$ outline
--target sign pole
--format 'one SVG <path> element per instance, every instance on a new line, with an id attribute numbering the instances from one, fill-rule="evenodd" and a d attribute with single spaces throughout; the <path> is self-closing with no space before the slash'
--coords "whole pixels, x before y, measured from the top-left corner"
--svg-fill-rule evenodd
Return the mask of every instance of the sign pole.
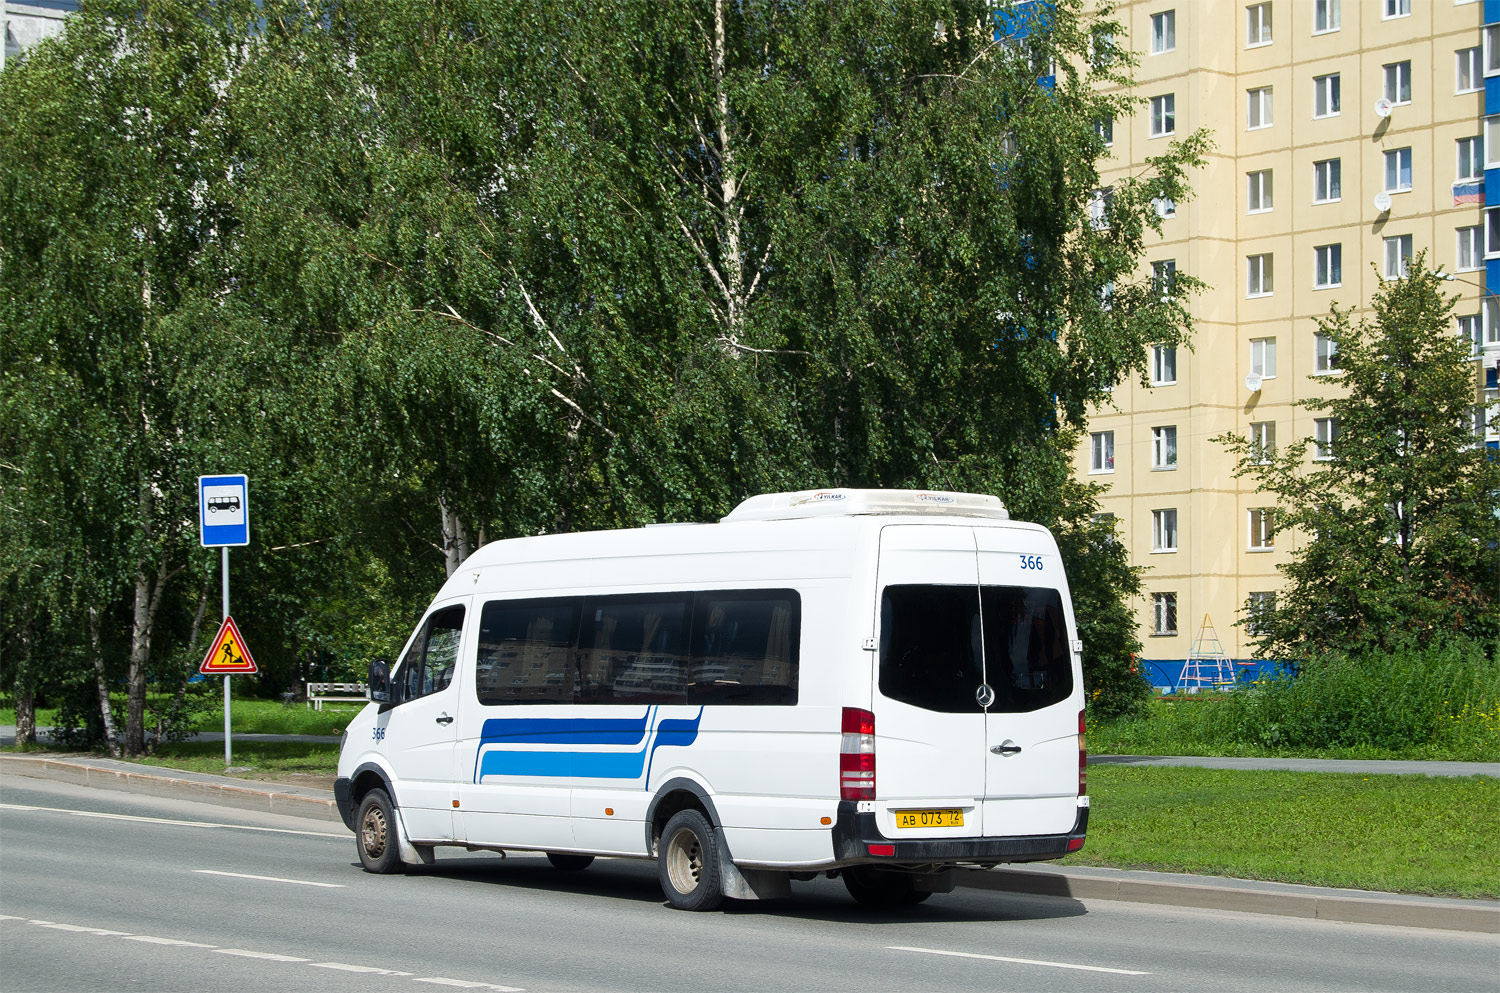
<path id="1" fill-rule="evenodd" d="M 224 735 L 226 768 L 232 764 L 231 726 L 231 700 L 230 677 L 227 673 L 224 677 Z M 226 620 L 230 617 L 229 602 L 229 545 L 221 548 L 222 588 L 222 598 L 223 616 Z"/>

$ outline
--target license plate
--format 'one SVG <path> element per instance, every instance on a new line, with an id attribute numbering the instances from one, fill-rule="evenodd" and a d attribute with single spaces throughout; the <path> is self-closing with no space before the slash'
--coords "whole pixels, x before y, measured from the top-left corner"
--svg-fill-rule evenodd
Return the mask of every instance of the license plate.
<path id="1" fill-rule="evenodd" d="M 943 809 L 915 809 L 894 811 L 898 828 L 906 829 L 917 828 L 960 827 L 964 825 L 963 810 L 956 808 L 947 808 Z"/>

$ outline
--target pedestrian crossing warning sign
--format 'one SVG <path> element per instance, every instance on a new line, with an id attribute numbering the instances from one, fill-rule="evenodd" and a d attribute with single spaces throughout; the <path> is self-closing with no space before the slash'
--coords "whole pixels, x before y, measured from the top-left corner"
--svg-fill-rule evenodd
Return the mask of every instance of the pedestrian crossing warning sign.
<path id="1" fill-rule="evenodd" d="M 258 669 L 245 644 L 244 640 L 231 617 L 226 616 L 211 648 L 200 666 L 200 674 L 255 674 Z"/>

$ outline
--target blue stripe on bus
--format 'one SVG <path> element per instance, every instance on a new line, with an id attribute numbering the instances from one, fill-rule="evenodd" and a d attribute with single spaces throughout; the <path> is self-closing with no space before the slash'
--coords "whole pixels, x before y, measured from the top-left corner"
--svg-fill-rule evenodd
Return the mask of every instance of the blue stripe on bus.
<path id="1" fill-rule="evenodd" d="M 506 743 L 628 745 L 638 744 L 645 738 L 650 712 L 648 707 L 640 719 L 612 718 L 525 718 L 487 719 L 482 726 L 480 743 Z"/>
<path id="2" fill-rule="evenodd" d="M 663 746 L 686 747 L 695 742 L 702 717 L 702 707 L 694 718 L 662 720 L 650 745 L 633 751 L 551 751 L 493 748 L 484 752 L 485 744 L 512 743 L 606 744 L 635 744 L 643 739 L 651 714 L 650 707 L 639 722 L 613 719 L 493 719 L 485 722 L 479 748 L 480 753 L 475 782 L 481 782 L 486 775 L 615 779 L 639 779 L 656 749 Z"/>

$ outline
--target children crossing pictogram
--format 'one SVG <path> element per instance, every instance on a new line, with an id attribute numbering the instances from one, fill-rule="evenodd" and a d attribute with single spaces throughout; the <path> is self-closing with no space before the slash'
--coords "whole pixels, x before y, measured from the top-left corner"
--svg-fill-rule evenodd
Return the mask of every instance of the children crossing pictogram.
<path id="1" fill-rule="evenodd" d="M 232 617 L 226 617 L 200 668 L 200 672 L 206 674 L 253 674 L 259 671 Z"/>

